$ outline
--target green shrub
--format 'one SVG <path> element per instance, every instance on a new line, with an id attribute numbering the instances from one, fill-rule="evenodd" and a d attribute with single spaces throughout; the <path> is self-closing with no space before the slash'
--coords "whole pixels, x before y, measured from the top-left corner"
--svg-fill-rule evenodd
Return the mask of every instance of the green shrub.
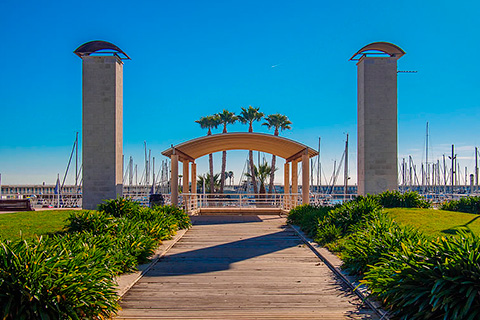
<path id="1" fill-rule="evenodd" d="M 41 238 L 30 243 L 23 241 L 14 243 L 4 242 L 0 243 L 0 315 L 2 319 L 93 319 L 108 318 L 114 314 L 118 307 L 115 285 L 110 269 L 103 267 L 111 258 L 104 251 L 94 247 L 90 247 L 86 250 L 72 251 L 68 244 L 50 242 Z"/>
<path id="2" fill-rule="evenodd" d="M 373 218 L 355 227 L 352 233 L 344 244 L 343 259 L 343 268 L 347 269 L 350 273 L 360 275 L 367 271 L 370 266 L 379 262 L 382 257 L 398 250 L 402 245 L 413 246 L 425 237 L 414 228 L 406 226 L 400 226 L 389 217 L 383 214 L 379 214 Z"/>
<path id="3" fill-rule="evenodd" d="M 84 210 L 76 212 L 72 212 L 66 220 L 67 224 L 66 229 L 69 232 L 94 231 L 101 233 L 105 232 L 110 226 L 115 218 L 111 215 L 103 211 L 93 211 Z"/>
<path id="4" fill-rule="evenodd" d="M 118 308 L 114 279 L 116 275 L 135 270 L 137 265 L 146 261 L 152 255 L 160 240 L 168 239 L 178 230 L 179 226 L 187 227 L 191 225 L 189 218 L 182 210 L 172 207 L 158 207 L 153 210 L 142 207 L 130 200 L 117 199 L 107 201 L 98 207 L 105 211 L 76 211 L 67 218 L 67 225 L 64 232 L 28 242 L 23 241 L 13 243 L 0 240 L 0 318 L 7 320 L 20 319 L 102 319 L 111 317 Z"/>
<path id="5" fill-rule="evenodd" d="M 160 207 L 156 206 L 155 205 L 155 210 L 159 210 L 170 216 L 172 216 L 177 220 L 178 228 L 181 229 L 186 229 L 191 227 L 191 221 L 189 217 L 185 211 L 181 209 L 171 205 L 167 205 L 163 206 Z"/>
<path id="6" fill-rule="evenodd" d="M 480 197 L 478 196 L 471 196 L 467 197 L 463 197 L 458 200 L 454 200 L 446 201 L 446 202 L 442 204 L 441 209 L 451 211 L 456 211 L 470 213 L 480 214 Z"/>
<path id="7" fill-rule="evenodd" d="M 342 234 L 342 230 L 338 227 L 336 225 L 327 223 L 319 222 L 319 226 L 318 226 L 316 235 L 315 236 L 315 241 L 319 243 L 320 244 L 326 244 L 331 243 L 341 238 Z"/>
<path id="8" fill-rule="evenodd" d="M 104 200 L 104 202 L 98 206 L 98 211 L 103 211 L 115 217 L 127 216 L 134 215 L 138 212 L 141 207 L 138 203 L 132 200 L 120 197 L 116 199 Z"/>
<path id="9" fill-rule="evenodd" d="M 403 195 L 404 203 L 404 207 L 407 208 L 429 208 L 431 207 L 431 203 L 423 198 L 418 192 L 408 191 L 410 192 L 405 192 Z"/>
<path id="10" fill-rule="evenodd" d="M 439 239 L 433 242 L 425 240 L 420 241 L 414 246 L 401 245 L 401 249 L 385 256 L 365 274 L 365 282 L 369 287 L 374 295 L 384 302 L 385 306 L 391 310 L 392 314 L 401 319 L 480 319 L 480 240 L 478 236 L 462 231 L 458 236 Z"/>
<path id="11" fill-rule="evenodd" d="M 332 209 L 329 207 L 317 207 L 310 205 L 301 205 L 291 210 L 287 219 L 288 223 L 299 225 L 302 230 L 310 237 L 315 237 L 317 233 L 317 229 L 320 222 L 328 213 Z"/>
<path id="12" fill-rule="evenodd" d="M 430 203 L 424 199 L 418 192 L 408 191 L 403 194 L 396 190 L 392 191 L 387 190 L 387 191 L 381 193 L 374 197 L 378 200 L 379 204 L 385 208 L 394 208 L 398 207 L 413 208 L 430 208 Z"/>

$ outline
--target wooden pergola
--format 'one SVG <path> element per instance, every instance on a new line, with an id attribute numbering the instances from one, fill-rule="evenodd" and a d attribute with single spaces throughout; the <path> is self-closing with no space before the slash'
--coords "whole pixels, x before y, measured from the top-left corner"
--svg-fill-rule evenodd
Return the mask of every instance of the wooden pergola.
<path id="1" fill-rule="evenodd" d="M 286 194 L 291 193 L 298 193 L 298 163 L 302 162 L 302 201 L 304 204 L 309 203 L 309 159 L 319 154 L 317 151 L 307 146 L 292 140 L 286 138 L 268 134 L 256 133 L 221 133 L 198 138 L 176 145 L 162 152 L 162 155 L 169 157 L 171 160 L 171 200 L 173 205 L 178 205 L 178 163 L 180 160 L 183 164 L 183 192 L 188 194 L 190 185 L 189 176 L 191 173 L 191 192 L 196 194 L 196 159 L 209 154 L 222 151 L 235 150 L 254 150 L 269 153 L 285 159 L 284 170 L 284 191 Z"/>

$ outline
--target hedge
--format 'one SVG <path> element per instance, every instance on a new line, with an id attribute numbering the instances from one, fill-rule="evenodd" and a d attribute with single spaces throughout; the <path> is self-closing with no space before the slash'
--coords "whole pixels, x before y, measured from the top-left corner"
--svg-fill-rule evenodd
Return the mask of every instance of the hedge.
<path id="1" fill-rule="evenodd" d="M 381 203 L 387 207 L 396 202 L 397 193 L 389 193 L 375 196 L 359 197 L 336 208 L 322 208 L 306 207 L 293 209 L 288 217 L 291 223 L 298 223 L 313 236 L 316 241 L 323 245 L 336 246 L 344 262 L 343 268 L 352 274 L 358 275 L 378 300 L 396 317 L 402 319 L 480 319 L 480 238 L 474 234 L 461 231 L 458 235 L 433 239 L 427 237 L 412 227 L 399 225 L 381 211 Z M 403 206 L 412 203 L 416 205 L 425 205 L 421 202 L 401 200 Z M 407 199 L 416 199 L 415 195 Z M 315 221 L 311 216 L 318 217 Z"/>
<path id="2" fill-rule="evenodd" d="M 143 207 L 132 201 L 120 198 L 113 200 L 109 200 L 99 206 L 99 211 L 80 211 L 72 213 L 67 220 L 66 231 L 32 240 L 12 242 L 0 239 L 0 318 L 8 320 L 12 319 L 102 319 L 112 317 L 118 309 L 118 298 L 115 292 L 115 277 L 126 272 L 134 271 L 137 265 L 147 261 L 161 240 L 169 239 L 180 228 L 188 228 L 191 224 L 188 216 L 181 210 L 172 206 L 156 207 L 152 209 Z"/>

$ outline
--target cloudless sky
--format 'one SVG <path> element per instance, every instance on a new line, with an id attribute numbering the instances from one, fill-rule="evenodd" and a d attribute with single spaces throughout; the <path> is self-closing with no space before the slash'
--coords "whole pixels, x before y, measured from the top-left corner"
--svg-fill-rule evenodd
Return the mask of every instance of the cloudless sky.
<path id="1" fill-rule="evenodd" d="M 55 182 L 57 174 L 63 175 L 77 131 L 81 132 L 81 61 L 73 52 L 79 45 L 92 40 L 104 40 L 116 44 L 133 59 L 124 63 L 124 153 L 127 160 L 131 155 L 141 168 L 143 161 L 143 141 L 147 143 L 158 163 L 167 159 L 159 154 L 169 146 L 206 134 L 194 120 L 227 109 L 238 113 L 241 107 L 256 106 L 266 114 L 279 113 L 287 115 L 292 122 L 292 129 L 280 134 L 315 148 L 322 137 L 321 158 L 326 175 L 330 177 L 334 160 L 340 161 L 347 132 L 350 136 L 350 174 L 356 182 L 356 65 L 348 59 L 364 45 L 378 41 L 393 42 L 408 53 L 398 61 L 399 70 L 418 70 L 417 74 L 398 74 L 398 147 L 400 160 L 412 154 L 418 167 L 425 158 L 425 125 L 430 124 L 430 160 L 450 153 L 451 144 L 456 144 L 460 166 L 473 170 L 474 147 L 479 146 L 478 121 L 480 114 L 480 83 L 478 62 L 480 21 L 480 3 L 476 1 L 259 1 L 25 1 L 3 0 L 0 4 L 0 48 L 1 56 L 0 81 L 0 170 L 3 184 Z M 238 179 L 247 155 L 245 151 L 229 153 L 228 170 L 234 170 Z M 207 157 L 199 160 L 198 174 L 207 172 Z M 228 131 L 247 131 L 247 126 L 235 124 Z M 268 132 L 267 128 L 256 123 L 253 131 Z M 220 154 L 215 157 L 216 172 L 220 170 Z"/>

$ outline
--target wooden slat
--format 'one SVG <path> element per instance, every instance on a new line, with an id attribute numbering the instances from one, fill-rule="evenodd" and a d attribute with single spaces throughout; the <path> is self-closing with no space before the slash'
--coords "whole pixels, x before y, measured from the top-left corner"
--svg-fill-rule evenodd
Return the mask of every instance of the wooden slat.
<path id="1" fill-rule="evenodd" d="M 195 224 L 175 246 L 125 295 L 121 302 L 122 309 L 117 319 L 335 319 L 376 319 L 374 313 L 365 307 L 359 299 L 335 277 L 333 273 L 323 264 L 285 223 L 285 218 L 269 216 L 193 216 Z"/>

